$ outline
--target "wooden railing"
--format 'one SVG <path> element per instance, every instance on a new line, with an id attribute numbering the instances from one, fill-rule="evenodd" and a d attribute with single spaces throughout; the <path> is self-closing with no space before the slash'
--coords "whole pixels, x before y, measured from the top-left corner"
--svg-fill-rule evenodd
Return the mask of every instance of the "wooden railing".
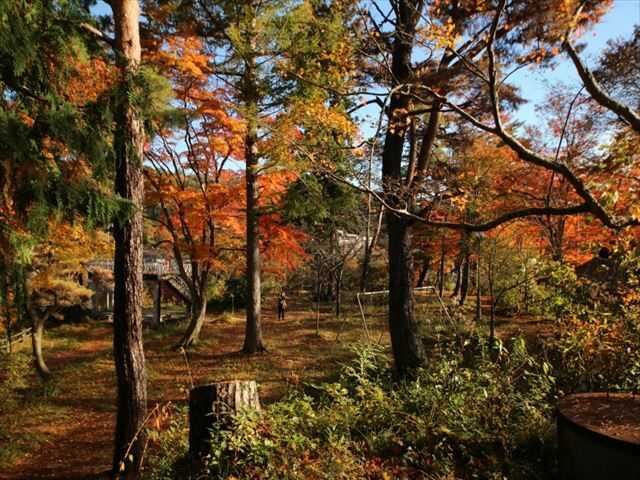
<path id="1" fill-rule="evenodd" d="M 143 265 L 143 274 L 148 275 L 155 275 L 159 276 L 176 275 L 179 273 L 178 265 L 175 261 L 171 261 L 160 259 L 161 260 L 145 261 Z M 98 268 L 106 270 L 113 271 L 114 263 L 112 260 L 105 260 L 101 261 L 95 261 L 88 264 L 89 269 L 94 269 Z M 184 262 L 183 266 L 188 275 L 191 271 L 191 262 Z"/>
<path id="2" fill-rule="evenodd" d="M 10 345 L 23 341 L 26 337 L 30 335 L 32 330 L 31 327 L 29 327 L 11 336 L 10 339 L 5 337 L 5 338 L 0 339 L 0 351 L 4 351 L 9 352 L 10 350 Z"/>

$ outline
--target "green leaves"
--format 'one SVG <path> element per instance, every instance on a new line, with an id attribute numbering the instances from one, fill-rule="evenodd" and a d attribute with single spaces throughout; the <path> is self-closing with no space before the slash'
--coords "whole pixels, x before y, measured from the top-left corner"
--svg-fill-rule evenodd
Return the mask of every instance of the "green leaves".
<path id="1" fill-rule="evenodd" d="M 388 357 L 380 347 L 365 347 L 359 351 L 356 358 L 346 366 L 336 382 L 312 385 L 313 398 L 301 390 L 270 406 L 260 415 L 251 410 L 235 416 L 232 428 L 214 428 L 209 473 L 213 478 L 233 478 L 294 479 L 387 478 L 421 477 L 425 475 L 442 476 L 460 472 L 459 467 L 471 478 L 532 478 L 530 471 L 540 472 L 546 467 L 538 462 L 544 447 L 542 441 L 552 427 L 550 394 L 554 384 L 549 365 L 531 356 L 522 340 L 517 339 L 506 347 L 496 361 L 473 351 L 459 351 L 455 340 L 450 350 L 434 356 L 428 367 L 419 372 L 415 380 L 397 384 L 393 380 Z"/>

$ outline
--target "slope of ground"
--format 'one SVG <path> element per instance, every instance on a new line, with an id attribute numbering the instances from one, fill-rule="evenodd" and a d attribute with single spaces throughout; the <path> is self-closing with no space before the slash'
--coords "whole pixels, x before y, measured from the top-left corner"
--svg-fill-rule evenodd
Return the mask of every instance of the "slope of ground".
<path id="1" fill-rule="evenodd" d="M 54 378 L 44 387 L 32 373 L 27 375 L 25 388 L 20 389 L 18 402 L 0 417 L 0 441 L 8 443 L 0 460 L 0 480 L 102 478 L 110 465 L 112 433 L 115 421 L 115 374 L 111 357 L 112 339 L 111 324 L 104 322 L 66 325 L 50 330 L 46 336 L 45 355 Z M 259 382 L 261 401 L 268 403 L 278 399 L 286 392 L 289 384 L 301 381 L 321 381 L 329 376 L 352 355 L 351 347 L 365 337 L 360 323 L 355 320 L 348 322 L 337 321 L 328 311 L 320 315 L 320 333 L 316 335 L 316 315 L 308 305 L 295 305 L 284 321 L 277 321 L 272 308 L 267 309 L 264 320 L 264 334 L 269 352 L 249 357 L 239 352 L 244 336 L 244 321 L 240 315 L 210 316 L 201 334 L 201 343 L 187 354 L 171 349 L 179 339 L 184 325 L 174 324 L 145 334 L 145 347 L 149 376 L 149 408 L 159 403 L 185 403 L 190 385 L 230 379 L 255 379 Z M 383 333 L 373 326 L 377 338 Z"/>
<path id="2" fill-rule="evenodd" d="M 115 422 L 115 374 L 111 356 L 112 326 L 105 321 L 85 324 L 67 325 L 52 329 L 46 335 L 45 354 L 54 378 L 44 386 L 26 365 L 25 387 L 18 389 L 18 398 L 13 404 L 0 407 L 0 443 L 6 443 L 0 453 L 0 480 L 60 479 L 71 480 L 103 478 L 110 467 L 113 429 Z M 172 348 L 180 338 L 185 325 L 173 324 L 145 332 L 145 348 L 148 370 L 149 409 L 169 403 L 184 406 L 191 385 L 233 379 L 256 379 L 260 387 L 260 396 L 263 403 L 273 402 L 284 395 L 291 384 L 322 381 L 330 378 L 353 353 L 353 346 L 367 339 L 359 309 L 353 306 L 346 309 L 348 321 L 336 320 L 329 305 L 324 306 L 318 318 L 311 302 L 294 302 L 284 321 L 276 321 L 274 304 L 268 304 L 264 317 L 264 334 L 269 352 L 249 357 L 239 352 L 244 336 L 244 321 L 240 312 L 235 315 L 210 316 L 202 331 L 200 345 L 187 353 Z M 549 324 L 533 317 L 500 318 L 497 323 L 498 335 L 506 337 L 521 333 L 528 337 L 549 334 Z M 388 344 L 385 307 L 377 307 L 366 313 L 369 337 L 375 342 Z M 21 348 L 28 352 L 28 343 Z M 467 321 L 474 328 L 475 322 Z"/>

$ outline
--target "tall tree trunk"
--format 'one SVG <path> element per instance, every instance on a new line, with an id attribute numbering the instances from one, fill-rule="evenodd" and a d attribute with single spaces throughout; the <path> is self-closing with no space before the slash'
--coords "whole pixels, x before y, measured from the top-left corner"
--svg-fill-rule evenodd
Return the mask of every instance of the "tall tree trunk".
<path id="1" fill-rule="evenodd" d="M 495 319 L 496 303 L 493 299 L 493 296 L 492 299 L 490 317 L 490 334 L 489 338 L 490 342 L 490 346 L 495 344 Z"/>
<path id="2" fill-rule="evenodd" d="M 463 261 L 461 277 L 460 286 L 460 299 L 459 304 L 464 305 L 468 293 L 469 281 L 470 263 L 468 254 L 466 254 Z"/>
<path id="3" fill-rule="evenodd" d="M 154 327 L 159 327 L 161 323 L 162 313 L 162 281 L 159 275 L 158 278 L 154 285 L 153 297 L 154 303 L 154 314 L 153 312 L 154 320 Z"/>
<path id="4" fill-rule="evenodd" d="M 481 308 L 481 267 L 480 269 L 481 261 L 479 255 L 476 264 L 476 310 L 475 321 L 479 323 L 481 320 L 482 313 Z"/>
<path id="5" fill-rule="evenodd" d="M 371 256 L 371 251 L 369 248 L 368 243 L 365 247 L 364 252 L 361 269 L 361 272 L 359 286 L 359 291 L 365 292 L 367 287 L 367 280 L 369 273 L 370 264 Z"/>
<path id="6" fill-rule="evenodd" d="M 1 303 L 0 307 L 4 307 L 5 332 L 7 344 L 7 353 L 12 354 L 12 326 L 8 295 L 9 291 L 9 277 L 5 263 L 0 263 L 0 267 L 2 283 L 0 287 L 0 295 Z"/>
<path id="7" fill-rule="evenodd" d="M 496 305 L 497 301 L 495 294 L 495 287 L 494 282 L 495 280 L 494 273 L 496 253 L 496 247 L 494 243 L 491 251 L 491 255 L 489 259 L 488 272 L 488 282 L 490 299 L 491 303 L 490 318 L 490 345 L 494 345 L 495 337 L 495 317 Z"/>
<path id="8" fill-rule="evenodd" d="M 524 306 L 524 313 L 529 314 L 530 310 L 530 301 L 529 284 L 528 273 L 527 262 L 525 259 L 524 270 L 524 277 L 525 275 L 524 284 L 524 290 L 523 294 L 524 296 L 523 300 Z"/>
<path id="9" fill-rule="evenodd" d="M 419 287 L 424 287 L 424 285 L 427 275 L 429 271 L 431 262 L 431 258 L 430 257 L 426 257 L 421 270 L 419 276 L 416 286 Z"/>
<path id="10" fill-rule="evenodd" d="M 259 161 L 257 148 L 258 134 L 257 120 L 258 110 L 254 72 L 255 60 L 251 59 L 246 62 L 244 93 L 245 104 L 247 112 L 247 131 L 245 139 L 246 185 L 246 251 L 248 290 L 246 313 L 246 327 L 243 351 L 251 354 L 267 350 L 263 343 L 261 321 L 261 266 L 259 246 L 258 178 Z"/>
<path id="11" fill-rule="evenodd" d="M 552 260 L 563 263 L 564 252 L 563 249 L 563 244 L 565 220 L 561 218 L 557 220 L 547 217 L 547 228 L 549 239 L 549 243 L 551 252 Z"/>
<path id="12" fill-rule="evenodd" d="M 391 212 L 387 212 L 389 277 L 389 326 L 395 366 L 400 376 L 405 376 L 424 362 L 424 348 L 417 334 L 417 326 L 414 314 L 412 290 L 412 275 L 413 269 L 410 225 L 406 219 L 398 217 Z M 407 123 L 397 113 L 407 111 L 410 99 L 400 91 L 395 91 L 391 98 L 388 111 L 389 125 L 386 132 L 382 158 L 382 174 L 383 186 L 386 198 L 391 207 L 406 208 L 407 202 L 412 203 L 403 192 L 402 163 Z M 411 59 L 416 27 L 422 8 L 422 1 L 412 1 L 406 0 L 398 3 L 396 10 L 397 14 L 391 65 L 394 87 L 405 84 L 411 80 Z"/>
<path id="13" fill-rule="evenodd" d="M 316 335 L 319 336 L 320 324 L 320 269 L 320 265 L 317 265 L 315 275 L 315 284 L 316 318 Z"/>
<path id="14" fill-rule="evenodd" d="M 370 241 L 369 241 L 367 233 L 367 238 L 365 246 L 365 250 L 362 265 L 360 281 L 360 291 L 365 292 L 367 287 L 367 282 L 371 260 L 374 249 L 378 242 L 382 227 L 382 222 L 384 214 L 384 207 L 381 207 L 377 219 L 376 229 Z"/>
<path id="15" fill-rule="evenodd" d="M 206 318 L 206 288 L 204 291 L 197 294 L 192 291 L 192 301 L 190 307 L 190 320 L 187 329 L 177 347 L 188 348 L 197 344 L 202 327 Z"/>
<path id="16" fill-rule="evenodd" d="M 414 315 L 413 282 L 412 274 L 413 270 L 413 261 L 411 251 L 411 231 L 407 221 L 392 214 L 388 214 L 388 223 L 389 246 L 388 250 L 389 258 L 389 322 L 392 345 L 396 367 L 401 375 L 405 375 L 422 364 L 424 360 L 424 347 L 418 335 L 417 323 Z"/>
<path id="17" fill-rule="evenodd" d="M 126 221 L 116 222 L 114 226 L 115 251 L 114 262 L 114 356 L 117 378 L 117 414 L 113 463 L 114 477 L 133 479 L 139 476 L 145 439 L 142 426 L 146 413 L 147 402 L 146 375 L 142 336 L 143 260 L 143 198 L 144 194 L 143 163 L 144 132 L 142 119 L 132 103 L 132 77 L 137 74 L 141 57 L 139 30 L 139 9 L 138 0 L 115 0 L 111 2 L 113 8 L 117 55 L 124 88 L 118 100 L 116 115 L 116 129 L 114 142 L 116 163 L 115 192 L 131 204 L 131 212 Z"/>
<path id="18" fill-rule="evenodd" d="M 454 267 L 456 278 L 454 286 L 454 288 L 451 294 L 451 298 L 455 298 L 458 294 L 460 290 L 461 280 L 462 264 L 462 260 L 463 259 L 459 258 L 456 263 Z"/>
<path id="19" fill-rule="evenodd" d="M 36 370 L 42 380 L 46 380 L 50 378 L 51 374 L 45 362 L 42 350 L 42 346 L 44 327 L 47 316 L 46 312 L 41 313 L 35 308 L 29 308 L 29 313 L 32 320 L 32 348 Z"/>
<path id="20" fill-rule="evenodd" d="M 444 291 L 445 277 L 444 279 L 445 273 L 445 249 L 444 238 L 442 238 L 441 243 L 441 253 L 438 268 L 438 283 L 439 295 L 441 299 Z"/>
<path id="21" fill-rule="evenodd" d="M 341 314 L 342 286 L 344 271 L 345 266 L 343 262 L 336 272 L 336 282 L 335 289 L 336 287 L 335 310 L 335 314 L 337 319 L 339 319 Z"/>

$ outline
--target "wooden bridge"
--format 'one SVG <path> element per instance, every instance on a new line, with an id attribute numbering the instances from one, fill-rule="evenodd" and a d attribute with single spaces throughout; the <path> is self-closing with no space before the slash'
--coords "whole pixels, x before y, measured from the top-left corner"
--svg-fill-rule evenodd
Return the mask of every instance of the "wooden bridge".
<path id="1" fill-rule="evenodd" d="M 191 303 L 191 296 L 188 287 L 180 275 L 178 265 L 176 262 L 157 255 L 150 255 L 144 254 L 143 277 L 146 282 L 152 282 L 154 285 L 153 293 L 154 301 L 154 311 L 152 323 L 157 324 L 162 323 L 163 318 L 161 308 L 163 290 L 172 292 L 177 297 L 181 299 L 187 305 Z M 113 272 L 114 268 L 114 264 L 113 260 L 101 260 L 89 263 L 87 267 L 90 275 L 98 270 L 103 270 Z M 103 292 L 105 295 L 105 305 L 100 309 L 110 311 L 113 307 L 112 300 L 113 292 L 111 288 L 109 291 Z M 188 274 L 191 272 L 191 262 L 183 262 L 184 271 Z"/>

